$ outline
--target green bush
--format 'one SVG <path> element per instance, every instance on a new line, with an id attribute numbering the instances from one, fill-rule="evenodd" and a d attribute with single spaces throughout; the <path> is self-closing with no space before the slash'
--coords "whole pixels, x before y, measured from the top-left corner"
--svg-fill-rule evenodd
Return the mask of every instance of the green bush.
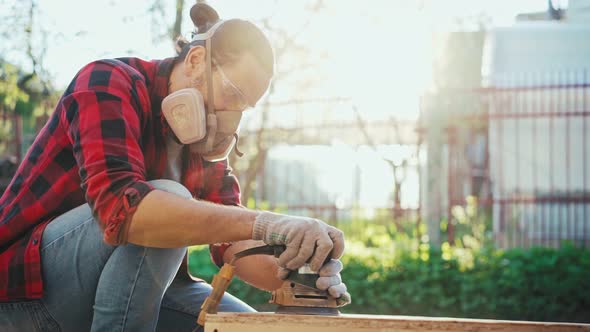
<path id="1" fill-rule="evenodd" d="M 351 258 L 347 260 L 343 278 L 350 286 L 355 301 L 345 311 L 366 313 L 416 315 L 527 320 L 589 322 L 588 311 L 590 307 L 590 252 L 569 246 L 558 250 L 545 248 L 517 249 L 506 251 L 484 250 L 475 255 L 472 269 L 462 269 L 457 256 L 445 261 L 440 252 L 430 251 L 428 260 L 405 256 L 390 269 L 371 269 L 361 260 Z M 374 278 L 360 279 L 363 274 Z"/>
<path id="2" fill-rule="evenodd" d="M 346 313 L 435 316 L 548 321 L 590 322 L 590 251 L 564 245 L 561 249 L 536 248 L 530 249 L 515 249 L 506 251 L 487 249 L 472 253 L 472 261 L 467 268 L 457 250 L 451 254 L 427 249 L 419 254 L 415 252 L 398 252 L 388 260 L 382 256 L 349 253 L 343 257 L 345 268 L 342 275 L 353 298 L 353 303 L 341 310 Z M 207 247 L 200 247 L 191 249 L 189 264 L 193 274 L 209 281 L 218 269 L 210 262 Z M 262 308 L 271 296 L 266 292 L 260 291 L 234 278 L 230 287 L 230 292 L 257 308 Z"/>

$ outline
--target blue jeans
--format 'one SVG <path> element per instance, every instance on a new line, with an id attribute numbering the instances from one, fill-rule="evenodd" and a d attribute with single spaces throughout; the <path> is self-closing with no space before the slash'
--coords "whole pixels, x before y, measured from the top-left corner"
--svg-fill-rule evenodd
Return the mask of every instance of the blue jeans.
<path id="1" fill-rule="evenodd" d="M 44 282 L 44 294 L 42 300 L 0 303 L 0 331 L 192 331 L 198 328 L 196 321 L 202 303 L 210 292 L 211 288 L 207 283 L 192 281 L 183 270 L 175 275 L 186 253 L 186 248 L 163 249 L 146 247 L 130 244 L 114 247 L 102 242 L 102 233 L 87 204 L 72 210 L 53 220 L 44 231 L 41 244 L 42 270 Z M 225 294 L 219 307 L 219 311 L 238 312 L 253 312 L 252 308 L 229 294 Z M 151 182 L 156 188 L 190 198 L 188 190 L 178 183 L 168 180 L 156 180 Z"/>

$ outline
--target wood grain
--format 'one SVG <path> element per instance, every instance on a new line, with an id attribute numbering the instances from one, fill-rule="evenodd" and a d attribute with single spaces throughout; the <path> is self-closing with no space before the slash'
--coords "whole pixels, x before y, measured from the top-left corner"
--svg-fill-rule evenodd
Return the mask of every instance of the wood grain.
<path id="1" fill-rule="evenodd" d="M 358 315 L 322 316 L 298 315 L 289 315 L 269 313 L 220 313 L 213 315 L 208 315 L 205 326 L 205 332 L 234 332 L 238 331 L 249 332 L 265 332 L 269 331 L 290 332 L 300 331 L 311 332 L 341 332 L 356 331 L 360 332 L 379 331 L 392 331 L 415 332 L 422 331 L 435 332 L 493 332 L 567 332 L 590 331 L 590 324 L 558 323 L 546 322 L 512 321 L 469 319 L 421 317 L 411 316 Z"/>

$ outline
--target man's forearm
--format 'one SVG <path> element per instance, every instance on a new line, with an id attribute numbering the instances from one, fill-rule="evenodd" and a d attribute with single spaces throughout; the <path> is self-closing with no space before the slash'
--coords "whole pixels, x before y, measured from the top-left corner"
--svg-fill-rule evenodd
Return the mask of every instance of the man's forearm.
<path id="1" fill-rule="evenodd" d="M 252 235 L 252 229 L 257 212 L 247 209 L 237 207 L 220 205 L 207 202 L 183 198 L 173 194 L 159 190 L 153 190 L 143 198 L 130 223 L 127 238 L 127 242 L 143 246 L 168 248 L 194 245 L 236 241 L 251 239 Z"/>

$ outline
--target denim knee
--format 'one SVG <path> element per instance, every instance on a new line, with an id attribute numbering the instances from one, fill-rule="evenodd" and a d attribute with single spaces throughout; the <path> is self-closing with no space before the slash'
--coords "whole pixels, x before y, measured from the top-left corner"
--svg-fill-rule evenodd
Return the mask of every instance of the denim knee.
<path id="1" fill-rule="evenodd" d="M 150 267 L 149 270 L 158 271 L 157 276 L 154 275 L 155 278 L 169 278 L 167 286 L 171 283 L 173 278 L 178 270 L 187 252 L 187 247 L 173 248 L 160 248 L 152 247 L 136 246 L 136 250 L 130 250 L 126 253 L 134 257 L 139 257 L 143 256 L 144 264 Z"/>
<path id="2" fill-rule="evenodd" d="M 153 180 L 148 182 L 157 189 L 178 195 L 185 198 L 192 198 L 192 195 L 188 189 L 181 184 L 175 181 L 166 179 L 159 179 Z"/>

